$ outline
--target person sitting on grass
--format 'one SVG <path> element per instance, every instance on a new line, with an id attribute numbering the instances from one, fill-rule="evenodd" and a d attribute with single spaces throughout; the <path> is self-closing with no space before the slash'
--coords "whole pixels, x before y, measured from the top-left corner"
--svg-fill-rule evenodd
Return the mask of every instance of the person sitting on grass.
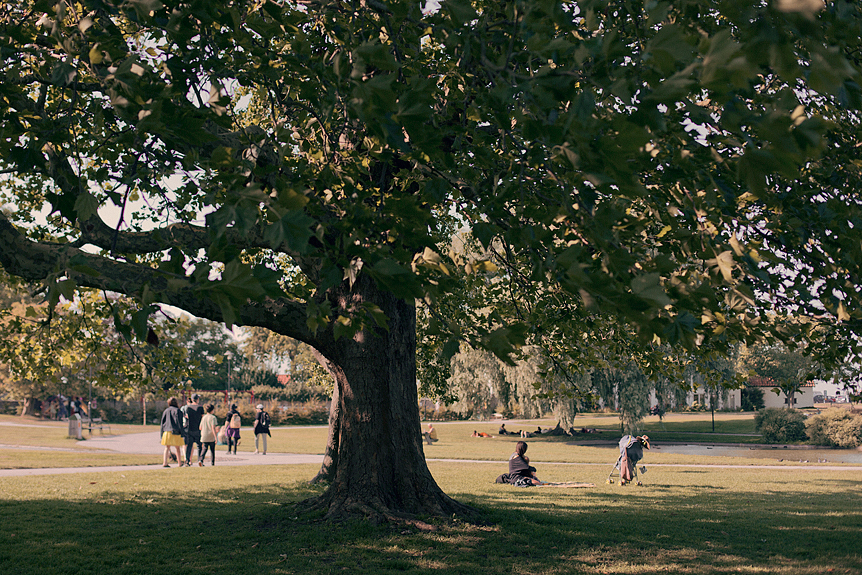
<path id="1" fill-rule="evenodd" d="M 427 444 L 430 445 L 438 441 L 438 436 L 436 430 L 430 422 L 428 426 L 428 431 L 422 433 L 423 437 Z"/>
<path id="2" fill-rule="evenodd" d="M 529 459 L 525 454 L 527 447 L 526 442 L 520 441 L 516 443 L 515 451 L 510 457 L 508 462 L 509 468 L 509 472 L 498 477 L 495 483 L 507 483 L 522 487 L 526 487 L 545 484 L 536 475 L 536 468 L 529 465 Z"/>

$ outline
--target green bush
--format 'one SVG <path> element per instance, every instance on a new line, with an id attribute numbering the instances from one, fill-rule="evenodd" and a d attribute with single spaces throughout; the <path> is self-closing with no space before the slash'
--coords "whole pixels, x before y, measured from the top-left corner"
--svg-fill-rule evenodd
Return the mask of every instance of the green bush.
<path id="1" fill-rule="evenodd" d="M 119 403 L 115 405 L 107 403 L 99 403 L 96 411 L 96 415 L 105 421 L 111 423 L 138 424 L 142 422 L 142 411 L 140 403 Z M 162 410 L 158 410 L 153 402 L 148 402 L 147 407 L 147 422 L 160 421 Z"/>
<path id="2" fill-rule="evenodd" d="M 806 423 L 806 430 L 809 440 L 813 444 L 849 448 L 857 447 L 862 445 L 862 417 L 852 414 L 848 409 L 832 408 L 810 418 Z"/>
<path id="3" fill-rule="evenodd" d="M 270 414 L 272 426 L 293 425 L 322 425 L 328 423 L 329 413 L 325 403 L 321 402 L 311 402 L 283 408 L 276 402 L 261 401 L 266 411 Z M 246 401 L 236 401 L 242 421 L 242 426 L 253 426 L 257 413 L 255 407 Z M 228 409 L 222 404 L 217 406 L 214 412 L 220 424 L 224 424 Z"/>
<path id="4" fill-rule="evenodd" d="M 800 441 L 804 441 L 808 438 L 805 429 L 805 417 L 801 412 L 795 409 L 773 408 L 759 410 L 755 416 L 755 427 L 762 435 L 765 443 L 782 443 Z"/>
<path id="5" fill-rule="evenodd" d="M 763 389 L 745 386 L 741 391 L 741 407 L 743 411 L 756 411 L 765 408 Z"/>

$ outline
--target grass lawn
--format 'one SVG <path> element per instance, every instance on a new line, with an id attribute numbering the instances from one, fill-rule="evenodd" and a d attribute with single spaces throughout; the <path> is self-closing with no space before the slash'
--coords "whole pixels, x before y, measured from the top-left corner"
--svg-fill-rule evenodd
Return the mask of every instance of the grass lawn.
<path id="1" fill-rule="evenodd" d="M 446 523 L 430 533 L 403 526 L 376 526 L 360 523 L 334 525 L 296 514 L 291 504 L 320 491 L 304 482 L 317 471 L 317 466 L 225 467 L 94 473 L 0 479 L 0 565 L 10 566 L 16 575 L 59 575 L 92 573 L 131 574 L 294 574 L 311 575 L 336 573 L 481 574 L 682 573 L 697 574 L 754 573 L 798 574 L 862 572 L 857 534 L 862 530 L 862 510 L 858 507 L 862 487 L 855 472 L 788 470 L 651 468 L 645 488 L 600 484 L 591 489 L 519 488 L 491 483 L 500 470 L 499 463 L 430 462 L 431 471 L 446 493 L 481 510 L 484 524 Z M 548 466 L 543 475 L 552 480 L 591 478 L 597 472 L 593 466 Z"/>
<path id="2" fill-rule="evenodd" d="M 472 438 L 473 429 L 496 435 L 497 423 L 457 422 L 436 424 L 441 441 L 424 449 L 434 478 L 448 494 L 481 510 L 482 523 L 438 522 L 436 531 L 424 532 L 403 525 L 375 526 L 363 523 L 333 525 L 297 513 L 292 504 L 321 491 L 305 483 L 318 471 L 318 465 L 234 467 L 140 470 L 23 477 L 0 477 L 0 565 L 14 566 L 15 575 L 201 573 L 322 575 L 331 573 L 502 574 L 686 573 L 693 574 L 759 573 L 798 574 L 862 572 L 862 561 L 857 542 L 862 516 L 858 503 L 862 490 L 857 471 L 828 471 L 802 468 L 770 470 L 753 467 L 773 460 L 646 453 L 645 487 L 608 485 L 603 482 L 616 459 L 619 434 L 615 416 L 579 416 L 579 425 L 604 430 L 584 437 L 604 443 L 590 446 L 566 437 L 528 438 L 528 452 L 544 480 L 594 482 L 590 489 L 520 488 L 493 484 L 519 437 Z M 154 456 L 94 452 L 65 437 L 66 424 L 32 422 L 38 427 L 0 426 L 0 444 L 43 448 L 0 449 L 0 468 L 154 463 Z M 324 427 L 273 428 L 271 452 L 322 453 L 328 431 Z M 686 414 L 663 421 L 668 433 L 702 433 L 710 414 Z M 727 433 L 748 433 L 746 417 L 732 416 L 720 420 Z M 744 469 L 664 467 L 659 463 L 744 464 Z M 111 426 L 114 433 L 154 431 L 154 426 Z M 506 424 L 512 429 L 549 426 L 548 420 Z M 0 419 L 21 424 L 20 417 Z"/>

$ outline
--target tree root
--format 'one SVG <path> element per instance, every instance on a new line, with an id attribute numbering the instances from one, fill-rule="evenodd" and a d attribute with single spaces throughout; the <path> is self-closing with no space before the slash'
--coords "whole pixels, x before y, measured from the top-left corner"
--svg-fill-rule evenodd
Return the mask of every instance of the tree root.
<path id="1" fill-rule="evenodd" d="M 295 512 L 298 516 L 323 514 L 318 520 L 339 523 L 353 521 L 366 521 L 376 525 L 405 526 L 425 532 L 433 532 L 439 530 L 442 524 L 457 522 L 481 523 L 481 516 L 478 510 L 448 498 L 429 505 L 419 513 L 408 513 L 394 510 L 378 502 L 374 504 L 352 500 L 346 498 L 334 502 L 328 494 L 324 494 L 301 501 L 294 505 Z M 436 519 L 433 523 L 426 519 Z"/>

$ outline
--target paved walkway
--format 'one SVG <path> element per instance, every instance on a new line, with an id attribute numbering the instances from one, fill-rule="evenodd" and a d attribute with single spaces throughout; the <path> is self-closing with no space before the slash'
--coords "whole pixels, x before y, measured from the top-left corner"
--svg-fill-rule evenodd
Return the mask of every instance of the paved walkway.
<path id="1" fill-rule="evenodd" d="M 161 456 L 163 452 L 158 431 L 131 434 L 103 436 L 95 435 L 79 445 L 83 448 L 104 450 L 117 453 Z M 216 455 L 216 466 L 280 465 L 303 464 L 321 464 L 323 459 L 322 454 L 298 454 L 270 452 L 266 455 L 256 455 L 249 452 L 241 452 L 237 455 L 227 455 L 221 448 Z M 14 469 L 0 470 L 0 477 L 46 475 L 80 473 L 96 473 L 109 471 L 156 470 L 164 469 L 161 464 L 145 465 L 56 468 Z M 790 471 L 808 470 L 813 471 L 862 471 L 862 466 L 848 465 L 796 465 L 792 464 L 778 465 L 719 465 L 697 464 L 663 464 L 651 463 L 649 467 L 723 468 L 728 469 L 768 469 Z M 25 449 L 80 452 L 80 449 L 0 445 L 0 449 Z M 595 466 L 611 468 L 614 463 L 582 463 L 534 462 L 540 465 Z M 427 461 L 442 462 L 479 463 L 494 463 L 487 460 L 476 460 L 428 458 Z M 0 422 L 0 425 L 6 425 L 26 427 L 44 427 L 36 425 Z M 243 435 L 253 437 L 252 428 L 242 430 Z"/>
<path id="2" fill-rule="evenodd" d="M 163 453 L 163 447 L 160 443 L 160 432 L 149 432 L 119 435 L 95 435 L 80 443 L 78 448 L 60 448 L 7 445 L 0 445 L 0 449 L 42 450 L 72 452 L 80 453 L 82 448 L 101 450 L 126 454 L 155 455 L 160 460 Z M 227 455 L 220 445 L 216 457 L 216 466 L 310 464 L 322 464 L 323 455 L 315 454 L 296 454 L 268 452 L 267 455 L 256 455 L 249 452 L 240 452 L 236 455 Z M 0 469 L 0 477 L 45 475 L 112 471 L 151 470 L 160 470 L 164 467 L 160 464 L 119 466 L 16 469 Z M 0 425 L 23 427 L 45 427 L 40 425 L 0 422 Z M 254 437 L 252 428 L 241 429 L 241 434 L 245 437 Z"/>

